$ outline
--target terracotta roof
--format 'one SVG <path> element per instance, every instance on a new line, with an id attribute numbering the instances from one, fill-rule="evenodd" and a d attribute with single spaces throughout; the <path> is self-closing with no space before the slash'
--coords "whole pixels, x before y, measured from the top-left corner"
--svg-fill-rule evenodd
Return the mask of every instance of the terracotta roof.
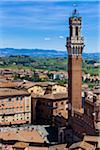
<path id="1" fill-rule="evenodd" d="M 20 86 L 20 88 L 23 88 L 28 89 L 34 86 L 36 86 L 47 87 L 49 85 L 54 85 L 58 83 L 50 82 L 35 82 L 25 81 L 27 82 L 23 82 Z"/>
<path id="2" fill-rule="evenodd" d="M 8 88 L 0 88 L 0 97 L 12 96 L 25 95 L 30 95 L 27 91 L 14 89 Z"/>
<path id="3" fill-rule="evenodd" d="M 14 82 L 8 81 L 9 82 L 5 81 L 7 82 L 0 82 L 0 88 L 14 88 L 18 85 Z"/>
<path id="4" fill-rule="evenodd" d="M 100 147 L 100 136 L 90 136 L 86 135 L 85 137 L 84 135 L 84 141 L 92 142 L 96 142 L 99 149 Z"/>
<path id="5" fill-rule="evenodd" d="M 23 82 L 23 83 L 19 85 L 19 88 L 23 88 L 28 89 L 32 87 L 33 85 L 34 87 L 34 83 L 32 82 L 25 81 L 27 82 Z"/>
<path id="6" fill-rule="evenodd" d="M 15 136 L 16 132 L 0 132 L 0 139 L 2 139 L 6 141 L 11 140 L 17 140 L 17 136 Z"/>
<path id="7" fill-rule="evenodd" d="M 49 150 L 68 150 L 68 148 L 66 148 L 67 144 L 59 144 L 57 145 L 51 146 L 50 145 Z"/>
<path id="8" fill-rule="evenodd" d="M 13 148 L 25 148 L 30 145 L 28 144 L 30 143 L 20 142 L 16 142 L 13 146 Z"/>
<path id="9" fill-rule="evenodd" d="M 0 75 L 0 82 L 7 82 L 6 77 L 2 75 Z"/>
<path id="10" fill-rule="evenodd" d="M 20 130 L 22 131 L 13 132 L 15 131 L 9 132 L 0 132 L 0 139 L 3 139 L 5 141 L 10 141 L 8 140 L 15 141 L 13 140 L 17 141 L 28 142 L 40 143 L 44 143 L 44 141 L 37 131 L 33 130 L 34 131 L 28 131 Z"/>
<path id="11" fill-rule="evenodd" d="M 38 97 L 44 99 L 56 100 L 59 99 L 57 100 L 61 99 L 65 99 L 66 98 L 67 99 L 68 98 L 68 94 L 66 93 L 58 93 L 54 94 L 48 94 L 41 96 Z"/>
<path id="12" fill-rule="evenodd" d="M 30 146 L 29 145 L 28 150 L 50 150 L 46 147 L 40 147 Z"/>
<path id="13" fill-rule="evenodd" d="M 79 142 L 72 144 L 69 148 L 69 150 L 71 150 L 77 148 L 81 148 L 85 150 L 94 150 L 94 146 L 93 145 L 88 143 L 84 141 L 80 142 Z"/>

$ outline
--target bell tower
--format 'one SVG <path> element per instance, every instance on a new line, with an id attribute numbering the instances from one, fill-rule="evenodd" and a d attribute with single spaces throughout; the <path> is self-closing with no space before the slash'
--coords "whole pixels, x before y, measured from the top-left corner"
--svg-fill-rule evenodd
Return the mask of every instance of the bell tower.
<path id="1" fill-rule="evenodd" d="M 71 17 L 69 19 L 69 27 L 70 31 L 68 39 L 67 37 L 66 45 L 68 53 L 68 91 L 69 107 L 69 117 L 72 116 L 73 116 L 74 111 L 81 111 L 82 109 L 82 94 L 81 96 L 82 90 L 82 53 L 84 46 L 84 40 L 82 36 L 81 35 L 81 25 L 82 19 L 79 15 L 78 11 L 75 9 L 74 10 Z"/>

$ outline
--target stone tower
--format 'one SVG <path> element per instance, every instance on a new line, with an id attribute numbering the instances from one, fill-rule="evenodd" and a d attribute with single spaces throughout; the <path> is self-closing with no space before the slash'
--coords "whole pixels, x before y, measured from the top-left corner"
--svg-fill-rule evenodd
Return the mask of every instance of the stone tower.
<path id="1" fill-rule="evenodd" d="M 76 9 L 74 9 L 74 10 L 71 17 L 69 19 L 69 24 L 70 34 L 68 38 L 67 39 L 66 45 L 68 53 L 68 91 L 69 107 L 69 117 L 72 116 L 73 116 L 74 111 L 81 111 L 82 109 L 82 94 L 81 96 L 82 90 L 82 53 L 84 46 L 84 40 L 82 36 L 81 35 L 81 25 L 82 19 L 79 15 Z"/>

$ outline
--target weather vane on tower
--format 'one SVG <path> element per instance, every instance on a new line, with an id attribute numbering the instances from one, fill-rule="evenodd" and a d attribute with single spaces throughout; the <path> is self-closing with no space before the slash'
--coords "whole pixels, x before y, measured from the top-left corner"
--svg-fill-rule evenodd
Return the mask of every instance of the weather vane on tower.
<path id="1" fill-rule="evenodd" d="M 77 4 L 73 4 L 73 9 L 74 7 L 72 14 L 73 17 L 78 17 L 79 15 L 79 13 L 77 9 Z"/>

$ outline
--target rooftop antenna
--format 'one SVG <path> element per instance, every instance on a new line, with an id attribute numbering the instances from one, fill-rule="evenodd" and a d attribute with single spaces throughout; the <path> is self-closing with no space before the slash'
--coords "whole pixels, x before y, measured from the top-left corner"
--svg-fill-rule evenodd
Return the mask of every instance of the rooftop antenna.
<path id="1" fill-rule="evenodd" d="M 78 17 L 79 15 L 78 11 L 77 10 L 77 4 L 74 3 L 73 6 L 74 10 L 73 8 L 72 16 L 74 17 Z"/>

